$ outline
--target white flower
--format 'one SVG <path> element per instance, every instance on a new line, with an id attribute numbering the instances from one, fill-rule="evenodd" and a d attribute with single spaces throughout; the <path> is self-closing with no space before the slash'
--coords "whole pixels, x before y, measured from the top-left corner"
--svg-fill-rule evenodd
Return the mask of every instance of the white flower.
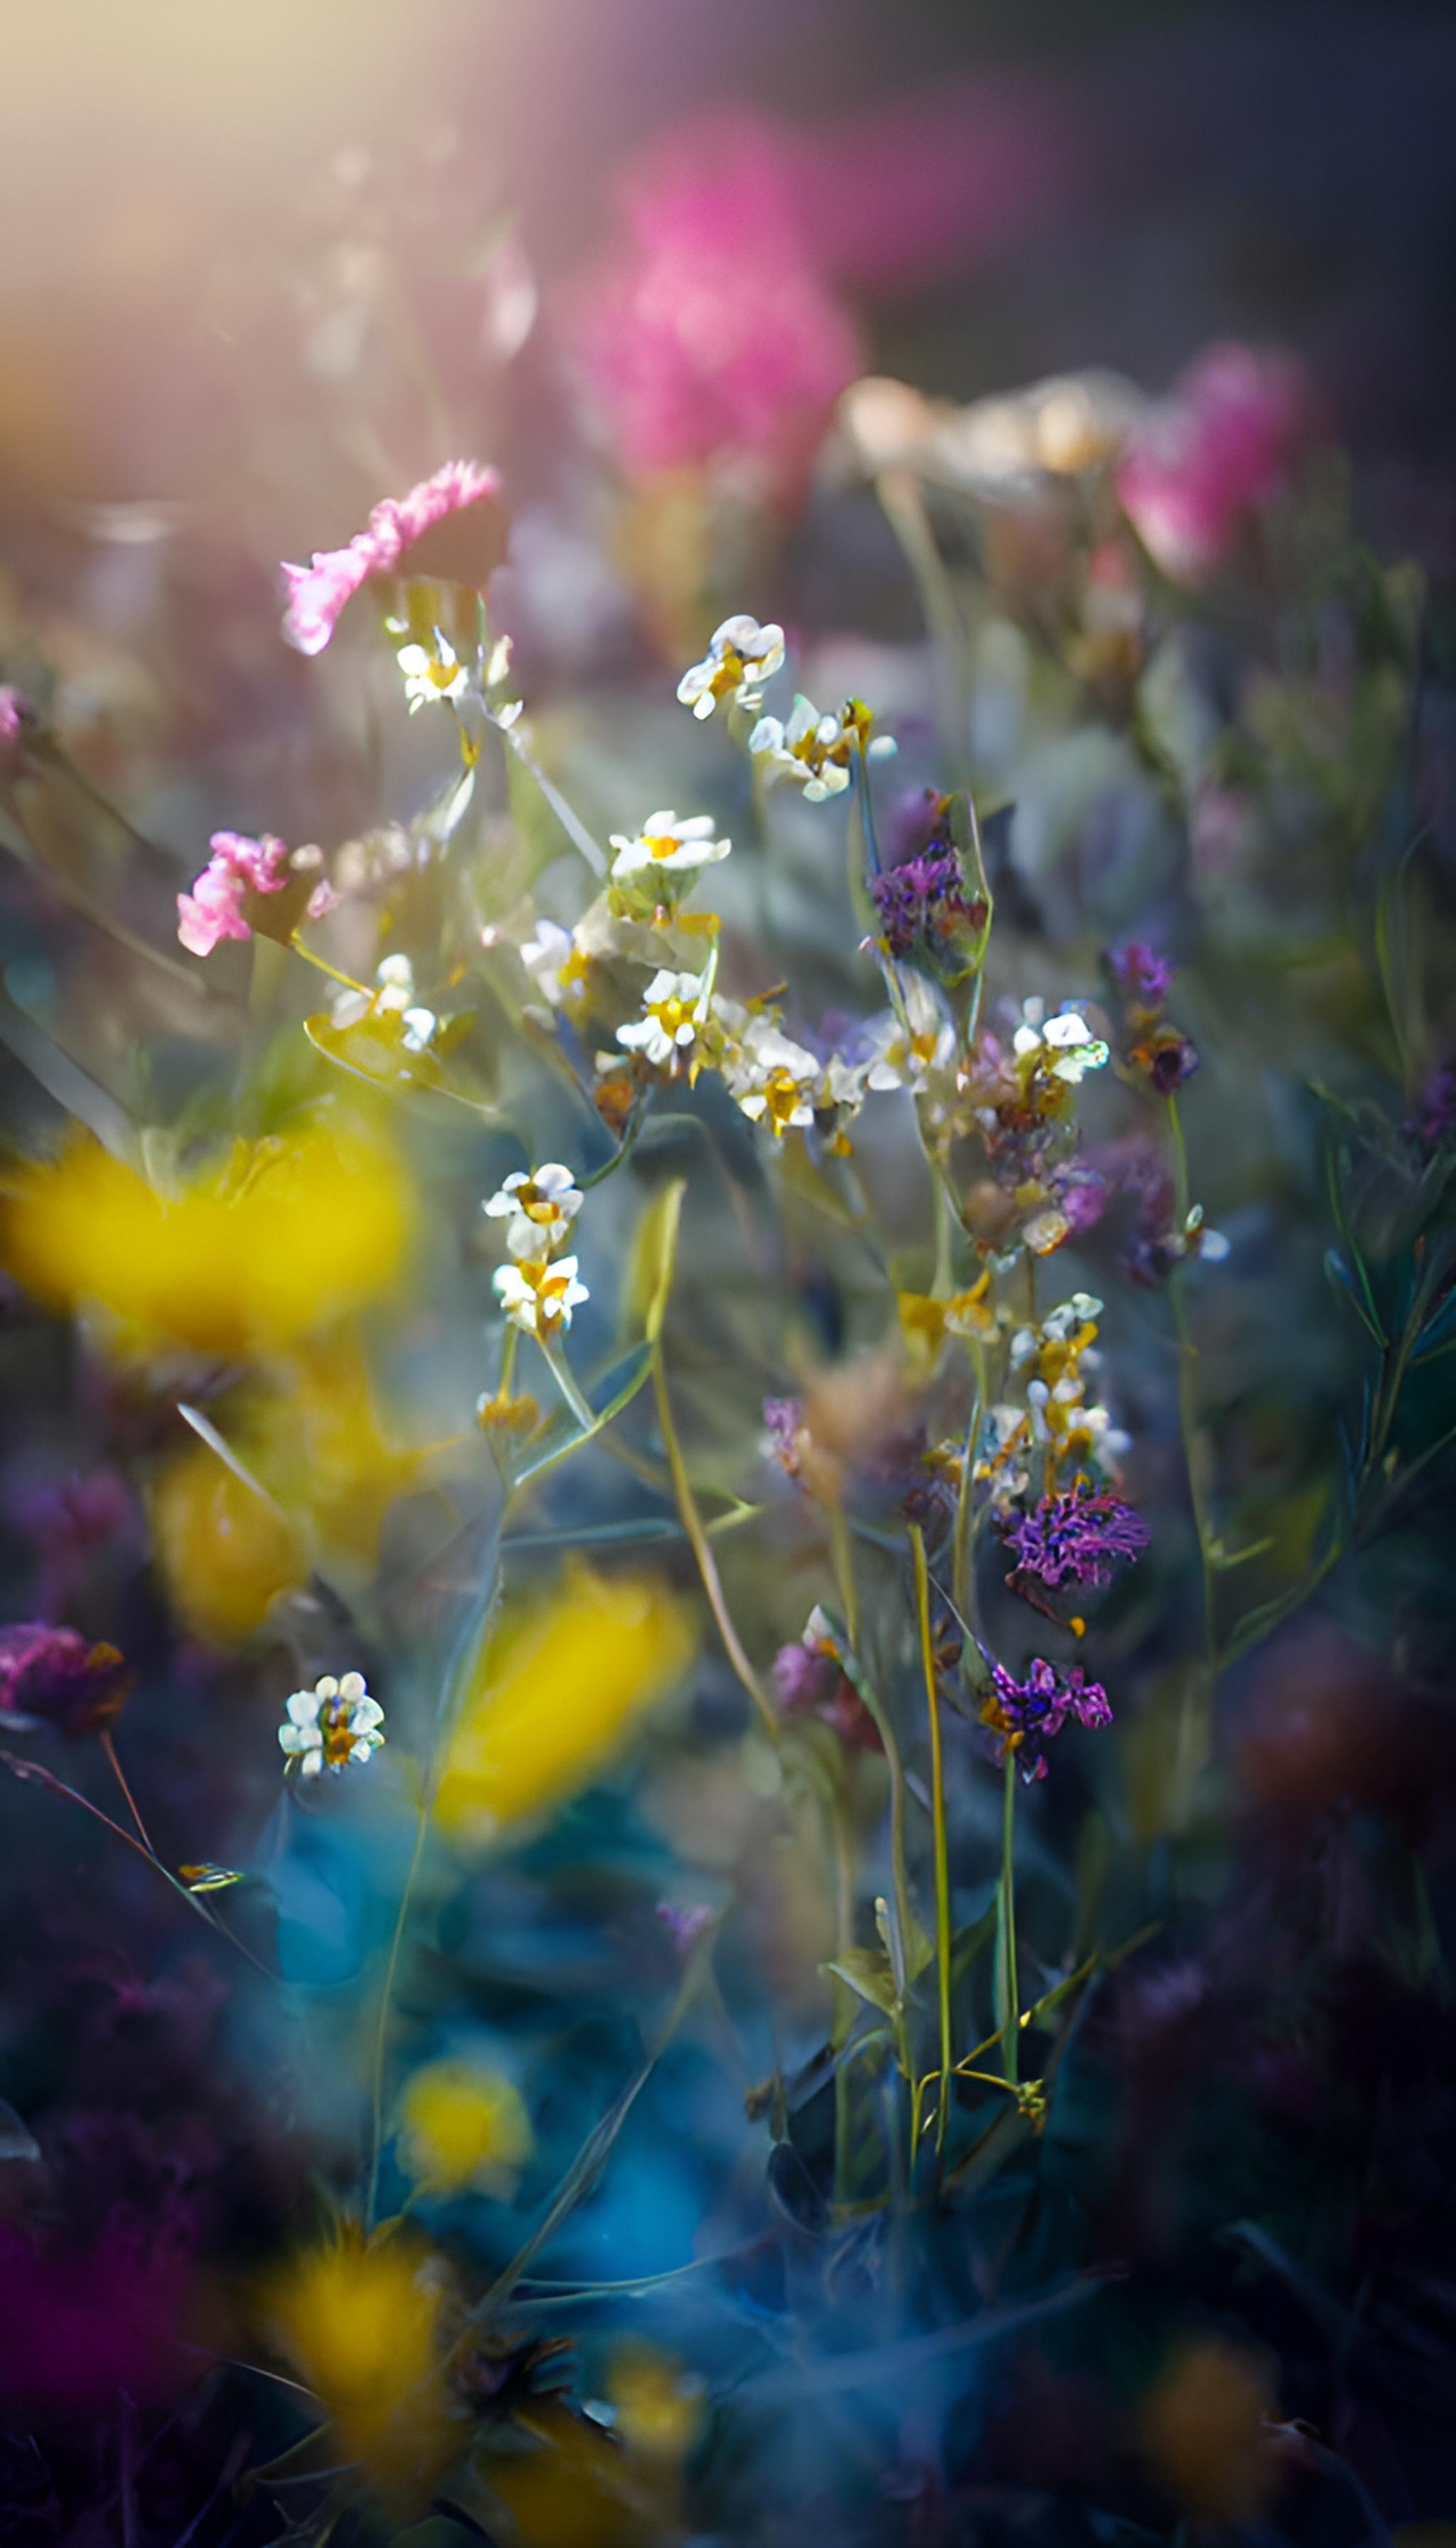
<path id="1" fill-rule="evenodd" d="M 662 1068 L 688 1054 L 707 1016 L 709 976 L 661 968 L 645 989 L 642 1019 L 618 1028 L 615 1041 L 625 1048 L 641 1050 L 648 1062 Z"/>
<path id="2" fill-rule="evenodd" d="M 295 1691 L 286 1703 L 286 1720 L 278 1730 L 279 1743 L 288 1761 L 297 1760 L 304 1777 L 317 1777 L 326 1766 L 336 1773 L 348 1762 L 363 1763 L 384 1743 L 384 1710 L 369 1694 L 363 1675 L 353 1670 L 340 1677 L 322 1676 L 312 1689 Z"/>
<path id="3" fill-rule="evenodd" d="M 670 808 L 650 815 L 638 837 L 610 835 L 610 846 L 618 853 L 610 871 L 614 882 L 644 873 L 692 871 L 727 858 L 732 844 L 726 839 L 713 839 L 714 825 L 709 815 L 681 819 Z"/>
<path id="4" fill-rule="evenodd" d="M 332 1006 L 331 1021 L 335 1029 L 348 1029 L 371 1015 L 401 1015 L 404 1046 L 410 1050 L 420 1051 L 431 1042 L 438 1023 L 432 1011 L 414 1003 L 414 985 L 411 961 L 408 955 L 396 954 L 383 959 L 376 971 L 377 988 L 372 994 L 358 989 L 337 994 Z"/>
<path id="5" fill-rule="evenodd" d="M 550 1264 L 527 1261 L 500 1266 L 494 1277 L 494 1286 L 506 1317 L 525 1332 L 549 1342 L 559 1328 L 570 1327 L 573 1310 L 590 1298 L 588 1288 L 578 1280 L 578 1258 L 570 1255 Z"/>
<path id="6" fill-rule="evenodd" d="M 564 1241 L 584 1199 L 569 1168 L 558 1162 L 548 1162 L 530 1172 L 515 1172 L 481 1206 L 487 1217 L 507 1219 L 506 1244 L 512 1256 L 522 1259 L 544 1260 Z"/>
<path id="7" fill-rule="evenodd" d="M 676 691 L 680 701 L 690 706 L 698 720 L 709 718 L 720 700 L 747 709 L 759 706 L 762 686 L 781 666 L 784 660 L 783 630 L 775 623 L 761 625 L 749 614 L 737 614 L 725 620 L 714 632 L 705 658 L 684 673 Z"/>
<path id="8" fill-rule="evenodd" d="M 405 686 L 411 716 L 423 705 L 438 701 L 459 699 L 467 686 L 468 673 L 441 632 L 436 628 L 431 648 L 412 642 L 398 650 L 397 662 L 405 678 Z"/>
<path id="9" fill-rule="evenodd" d="M 909 1035 L 889 1011 L 869 1022 L 864 1067 L 865 1087 L 874 1092 L 920 1088 L 930 1071 L 950 1070 L 955 1060 L 956 1043 L 954 1029 L 945 1021 L 929 985 L 913 974 L 903 981 L 903 1001 Z"/>
<path id="10" fill-rule="evenodd" d="M 1104 1066 L 1110 1057 L 1108 1045 L 1094 1038 L 1084 1018 L 1075 1009 L 1065 1009 L 1047 1018 L 1045 1001 L 1035 995 L 1023 1002 L 1022 1019 L 1013 1036 L 1013 1050 L 1021 1059 L 1036 1055 L 1052 1075 L 1074 1085 L 1089 1071 Z"/>
<path id="11" fill-rule="evenodd" d="M 848 788 L 855 728 L 833 714 L 821 714 L 803 694 L 798 695 L 787 723 L 771 716 L 760 717 L 749 738 L 750 753 L 767 758 L 774 773 L 801 782 L 806 800 L 819 801 Z"/>
<path id="12" fill-rule="evenodd" d="M 521 959 L 536 986 L 550 1007 L 558 1007 L 580 983 L 584 967 L 573 934 L 543 915 L 536 923 L 536 936 L 520 947 Z"/>
<path id="13" fill-rule="evenodd" d="M 749 1017 L 739 1049 L 725 1061 L 724 1079 L 746 1117 L 753 1121 L 767 1120 L 776 1139 L 789 1130 L 807 1127 L 814 1121 L 815 1095 L 824 1073 L 816 1056 L 787 1038 L 770 1019 L 760 1015 Z"/>

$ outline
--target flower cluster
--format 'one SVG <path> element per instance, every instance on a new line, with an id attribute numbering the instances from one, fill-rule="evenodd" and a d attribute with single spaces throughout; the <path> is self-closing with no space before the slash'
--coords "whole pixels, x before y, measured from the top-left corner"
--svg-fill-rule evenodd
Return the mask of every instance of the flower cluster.
<path id="1" fill-rule="evenodd" d="M 1095 1297 L 1079 1292 L 1047 1314 L 1037 1325 L 1018 1328 L 1010 1339 L 1008 1373 L 1019 1385 L 1022 1398 L 995 1402 L 988 1411 L 988 1439 L 981 1449 L 975 1475 L 989 1483 L 994 1505 L 1004 1511 L 1040 1477 L 1049 1498 L 1054 1494 L 1058 1470 L 1074 1479 L 1091 1466 L 1115 1474 L 1117 1460 L 1130 1447 L 1129 1436 L 1115 1425 L 1106 1407 L 1087 1399 L 1087 1375 L 1097 1370 L 1097 1319 L 1103 1305 Z"/>
<path id="2" fill-rule="evenodd" d="M 894 746 L 886 738 L 870 744 L 871 714 L 862 699 L 848 699 L 839 713 L 822 713 L 800 692 L 786 721 L 768 714 L 760 718 L 747 740 L 750 753 L 764 762 L 771 778 L 787 778 L 800 785 L 807 801 L 821 801 L 849 787 L 856 757 Z"/>
<path id="3" fill-rule="evenodd" d="M 558 1162 L 548 1162 L 529 1172 L 515 1172 L 481 1206 L 487 1217 L 506 1221 L 506 1243 L 513 1261 L 497 1269 L 493 1285 L 508 1319 L 518 1328 L 546 1343 L 571 1324 L 573 1311 L 590 1297 L 588 1289 L 578 1278 L 578 1257 L 558 1255 L 584 1201 L 570 1169 Z"/>
<path id="4" fill-rule="evenodd" d="M 210 861 L 189 891 L 177 895 L 179 941 L 191 953 L 205 958 L 223 940 L 247 940 L 255 931 L 286 941 L 301 918 L 319 919 L 337 906 L 338 894 L 321 874 L 322 853 L 312 845 L 290 853 L 283 842 L 268 834 L 259 839 L 225 831 L 212 835 Z M 264 907 L 264 898 L 281 897 L 271 908 Z"/>
<path id="5" fill-rule="evenodd" d="M 877 1750 L 883 1747 L 874 1720 L 843 1669 L 838 1653 L 819 1612 L 812 1613 L 802 1638 L 780 1647 L 774 1661 L 774 1680 L 780 1703 L 786 1715 L 810 1715 L 831 1726 L 848 1750 Z"/>
<path id="6" fill-rule="evenodd" d="M 285 565 L 282 570 L 289 596 L 283 631 L 292 644 L 308 656 L 327 647 L 344 604 L 372 578 L 400 574 L 410 549 L 431 529 L 460 511 L 500 495 L 500 480 L 496 470 L 463 460 L 448 462 L 399 500 L 385 499 L 372 508 L 366 528 L 339 550 L 315 553 L 309 566 Z"/>
<path id="7" fill-rule="evenodd" d="M 1003 1764 L 1012 1757 L 1027 1784 L 1046 1776 L 1046 1748 L 1070 1718 L 1089 1729 L 1111 1724 L 1114 1715 L 1103 1685 L 1086 1680 L 1080 1666 L 1064 1672 L 1055 1664 L 1040 1658 L 1033 1660 L 1021 1682 L 996 1660 L 987 1658 L 991 1684 L 981 1704 L 981 1721 L 999 1737 L 998 1758 Z"/>
<path id="8" fill-rule="evenodd" d="M 363 1674 L 351 1670 L 340 1677 L 322 1676 L 312 1688 L 295 1691 L 287 1701 L 285 1719 L 277 1734 L 288 1767 L 296 1763 L 303 1777 L 317 1778 L 325 1768 L 336 1774 L 349 1763 L 363 1764 L 384 1744 L 384 1710 L 369 1693 Z"/>
<path id="9" fill-rule="evenodd" d="M 1118 1560 L 1134 1560 L 1146 1545 L 1150 1534 L 1144 1518 L 1112 1492 L 1097 1489 L 1084 1477 L 1078 1477 L 1070 1487 L 1044 1497 L 1030 1512 L 1001 1511 L 997 1523 L 1015 1563 L 1011 1583 L 1029 1577 L 1053 1590 L 1065 1583 L 1102 1588 L 1111 1582 Z"/>
<path id="10" fill-rule="evenodd" d="M 1126 1063 L 1159 1095 L 1170 1096 L 1199 1068 L 1199 1054 L 1189 1039 L 1166 1018 L 1166 1005 L 1173 978 L 1168 960 L 1143 942 L 1134 941 L 1110 952 L 1106 959 L 1109 974 L 1123 1005 Z"/>
<path id="11" fill-rule="evenodd" d="M 785 650 L 782 629 L 775 623 L 761 624 L 749 614 L 736 614 L 723 621 L 712 635 L 705 658 L 682 673 L 676 695 L 700 720 L 710 717 L 719 704 L 748 711 L 759 709 L 765 684 L 783 666 Z"/>
<path id="12" fill-rule="evenodd" d="M 0 1725 L 20 1730 L 46 1725 L 70 1737 L 105 1729 L 120 1711 L 132 1686 L 133 1673 L 116 1646 L 88 1639 L 72 1628 L 31 1621 L 0 1628 Z"/>

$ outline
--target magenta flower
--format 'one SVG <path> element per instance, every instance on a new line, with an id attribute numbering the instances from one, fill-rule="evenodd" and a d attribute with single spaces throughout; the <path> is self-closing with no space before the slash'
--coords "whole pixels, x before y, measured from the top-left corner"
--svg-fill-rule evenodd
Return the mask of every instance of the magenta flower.
<path id="1" fill-rule="evenodd" d="M 1197 582 L 1226 556 L 1244 517 L 1274 494 L 1309 426 L 1311 402 L 1304 371 L 1290 358 L 1264 355 L 1234 342 L 1211 346 L 1180 376 L 1171 397 L 1129 447 L 1118 474 L 1118 492 L 1125 511 L 1154 561 L 1175 581 Z"/>
<path id="2" fill-rule="evenodd" d="M 320 863 L 318 851 L 289 852 L 282 840 L 266 835 L 259 839 L 221 831 L 211 836 L 211 859 L 190 891 L 177 895 L 179 941 L 190 952 L 205 958 L 224 939 L 247 940 L 259 922 L 249 898 L 274 896 L 307 885 Z M 318 918 L 336 906 L 338 896 L 322 878 L 310 886 L 301 911 L 287 906 L 291 926 L 297 917 Z M 289 930 L 277 925 L 266 934 L 287 937 Z"/>
<path id="3" fill-rule="evenodd" d="M 130 1688 L 132 1674 L 119 1650 L 108 1643 L 93 1643 L 73 1628 L 29 1621 L 0 1629 L 0 1724 L 24 1729 L 46 1724 L 71 1737 L 105 1728 L 120 1711 Z"/>
<path id="4" fill-rule="evenodd" d="M 1046 1775 L 1046 1747 L 1071 1716 L 1086 1727 L 1106 1726 L 1114 1717 L 1103 1685 L 1086 1682 L 1081 1666 L 1067 1672 L 1040 1657 L 1031 1662 L 1025 1680 L 1019 1683 L 1003 1666 L 989 1658 L 992 1686 L 981 1706 L 981 1720 L 1000 1736 L 999 1761 L 1015 1757 L 1023 1779 L 1030 1783 Z"/>
<path id="5" fill-rule="evenodd" d="M 1107 962 L 1115 984 L 1126 1000 L 1147 1008 L 1161 1008 L 1171 987 L 1173 966 L 1146 942 L 1133 941 L 1109 953 Z"/>
<path id="6" fill-rule="evenodd" d="M 0 685 L 0 772 L 9 767 L 18 756 L 28 716 L 28 704 L 21 692 L 12 685 Z"/>
<path id="7" fill-rule="evenodd" d="M 306 656 L 325 649 L 344 605 L 371 577 L 398 574 L 407 552 L 439 522 L 500 493 L 499 475 L 493 468 L 463 460 L 448 462 L 399 500 L 384 499 L 371 509 L 367 527 L 340 550 L 315 553 L 308 568 L 285 563 L 282 569 L 290 592 L 283 633 Z"/>
<path id="8" fill-rule="evenodd" d="M 828 423 L 836 399 L 861 368 L 855 325 L 827 289 L 803 240 L 788 154 L 773 129 L 745 116 L 714 117 L 652 148 L 622 189 L 627 242 L 581 284 L 572 316 L 572 334 L 585 378 L 608 413 L 625 467 L 635 475 L 702 465 L 720 456 L 754 464 L 775 497 L 793 490 Z"/>
<path id="9" fill-rule="evenodd" d="M 1044 1498 L 1031 1514 L 1006 1516 L 999 1525 L 1015 1563 L 1015 1574 L 1032 1576 L 1052 1589 L 1066 1582 L 1084 1586 L 1105 1586 L 1111 1582 L 1118 1560 L 1134 1560 L 1148 1543 L 1150 1529 L 1142 1517 L 1112 1492 L 1095 1491 L 1081 1479 L 1071 1489 Z"/>
<path id="10" fill-rule="evenodd" d="M 832 1642 L 818 1631 L 816 1619 L 812 1618 L 802 1638 L 778 1649 L 773 1666 L 774 1684 L 781 1705 L 787 1715 L 812 1715 L 831 1726 L 848 1750 L 882 1749 L 880 1735 L 871 1715 L 843 1669 Z"/>

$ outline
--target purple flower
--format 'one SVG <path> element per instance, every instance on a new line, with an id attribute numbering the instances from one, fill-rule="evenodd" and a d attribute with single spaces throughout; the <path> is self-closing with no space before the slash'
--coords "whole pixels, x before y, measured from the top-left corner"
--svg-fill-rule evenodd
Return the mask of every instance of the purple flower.
<path id="1" fill-rule="evenodd" d="M 46 1723 L 72 1737 L 105 1728 L 118 1713 L 128 1693 L 132 1675 L 119 1650 L 106 1643 L 94 1644 L 72 1628 L 32 1621 L 0 1628 L 0 1723 L 29 1727 Z"/>
<path id="2" fill-rule="evenodd" d="M 897 958 L 955 951 L 956 942 L 977 938 L 986 926 L 987 906 L 982 896 L 967 902 L 958 860 L 954 850 L 932 843 L 925 853 L 867 878 L 868 891 L 876 909 L 889 953 Z"/>
<path id="3" fill-rule="evenodd" d="M 766 1448 L 792 1481 L 798 1482 L 801 1472 L 799 1439 L 803 1426 L 803 1409 L 800 1401 L 793 1398 L 776 1399 L 771 1398 L 763 1401 L 762 1413 L 767 1435 Z"/>
<path id="4" fill-rule="evenodd" d="M 1446 1062 L 1427 1075 L 1413 1108 L 1403 1126 L 1404 1133 L 1423 1153 L 1430 1154 L 1439 1149 L 1450 1137 L 1456 1121 L 1456 1066 Z"/>
<path id="5" fill-rule="evenodd" d="M 1145 1007 L 1162 1007 L 1171 986 L 1173 969 L 1169 961 L 1145 942 L 1134 941 L 1108 953 L 1107 961 L 1114 982 L 1124 998 Z"/>
<path id="6" fill-rule="evenodd" d="M 1066 1582 L 1101 1587 L 1111 1582 L 1118 1559 L 1136 1559 L 1150 1537 L 1144 1518 L 1112 1492 L 1095 1491 L 1082 1479 L 1071 1488 L 1044 1498 L 1033 1513 L 1006 1519 L 1001 1526 L 1018 1574 L 1033 1575 L 1051 1588 Z"/>
<path id="7" fill-rule="evenodd" d="M 982 1703 L 981 1720 L 1000 1737 L 999 1761 L 1016 1757 L 1023 1779 L 1028 1783 L 1046 1775 L 1046 1746 L 1059 1732 L 1069 1716 L 1088 1728 L 1112 1723 L 1112 1710 L 1103 1685 L 1086 1682 L 1081 1666 L 1067 1672 L 1040 1657 L 1032 1662 L 1022 1683 L 997 1662 L 988 1658 L 993 1686 Z"/>
<path id="8" fill-rule="evenodd" d="M 776 1691 L 786 1715 L 814 1715 L 831 1726 L 848 1749 L 880 1749 L 880 1737 L 873 1719 L 842 1668 L 832 1643 L 818 1632 L 812 1619 L 802 1639 L 779 1648 L 773 1667 Z"/>

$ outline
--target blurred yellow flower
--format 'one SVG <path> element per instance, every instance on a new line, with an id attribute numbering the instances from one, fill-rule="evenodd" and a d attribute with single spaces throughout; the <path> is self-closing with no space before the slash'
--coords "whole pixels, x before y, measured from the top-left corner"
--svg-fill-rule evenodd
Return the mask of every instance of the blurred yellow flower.
<path id="1" fill-rule="evenodd" d="M 418 1449 L 397 1448 L 382 1428 L 367 1358 L 357 1335 L 345 1330 L 304 1345 L 280 1371 L 278 1392 L 252 1411 L 241 1446 L 246 1460 L 284 1506 L 303 1508 L 329 1556 L 346 1555 L 370 1570 L 377 1564 L 382 1529 L 391 1503 L 417 1484 L 423 1456 Z"/>
<path id="2" fill-rule="evenodd" d="M 462 2059 L 444 2058 L 418 2068 L 410 2079 L 401 2100 L 400 2160 L 406 2172 L 422 2193 L 451 2194 L 472 2187 L 505 2199 L 513 2190 L 518 2172 L 532 2153 L 533 2138 L 527 2109 L 510 2079 Z"/>
<path id="3" fill-rule="evenodd" d="M 263 2289 L 261 2313 L 278 2346 L 316 2398 L 332 2427 L 337 2459 L 360 2464 L 376 2484 L 390 2494 L 427 2492 L 443 2457 L 443 2396 L 432 2376 L 443 2360 L 440 2320 L 444 2291 L 438 2270 L 428 2252 L 388 2226 L 366 2242 L 358 2230 L 347 2227 L 329 2241 L 290 2258 Z"/>
<path id="4" fill-rule="evenodd" d="M 305 1583 L 311 1570 L 302 1535 L 287 1516 L 248 1488 L 200 1440 L 180 1450 L 159 1473 L 151 1489 L 149 1507 L 154 1549 L 173 1606 L 189 1632 L 210 1644 L 224 1646 L 242 1642 L 262 1621 L 276 1596 Z"/>
<path id="5" fill-rule="evenodd" d="M 627 2341 L 613 2352 L 606 2395 L 616 2412 L 615 2430 L 628 2448 L 649 2461 L 680 2464 L 695 2446 L 702 2429 L 705 2412 L 704 2386 L 699 2376 L 685 2371 L 678 2358 L 643 2342 Z"/>
<path id="6" fill-rule="evenodd" d="M 68 1312 L 92 1305 L 109 1313 L 128 1342 L 172 1340 L 204 1352 L 238 1355 L 282 1347 L 395 1286 L 412 1225 L 410 1197 L 401 1161 L 380 1138 L 315 1122 L 296 1133 L 234 1143 L 226 1159 L 167 1194 L 89 1138 L 74 1140 L 53 1162 L 24 1166 L 0 1209 L 0 1263 L 41 1302 Z"/>
<path id="7" fill-rule="evenodd" d="M 557 1591 L 508 1616 L 488 1649 L 448 1750 L 437 1800 L 437 1820 L 447 1836 L 468 1842 L 488 1840 L 497 1829 L 552 1807 L 587 1784 L 617 1749 L 635 1718 L 662 1696 L 689 1663 L 694 1644 L 686 1615 L 664 1584 L 647 1576 L 600 1576 L 582 1566 L 569 1569 Z"/>

